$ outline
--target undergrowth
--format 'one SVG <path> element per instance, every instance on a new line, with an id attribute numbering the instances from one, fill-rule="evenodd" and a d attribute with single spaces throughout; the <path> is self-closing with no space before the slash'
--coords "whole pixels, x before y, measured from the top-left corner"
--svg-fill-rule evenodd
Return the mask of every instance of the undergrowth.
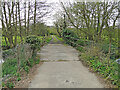
<path id="1" fill-rule="evenodd" d="M 111 44 L 111 52 L 113 53 L 108 53 L 109 51 L 109 42 L 107 41 L 102 42 L 98 43 L 95 43 L 94 41 L 82 39 L 77 36 L 72 30 L 64 30 L 63 33 L 63 37 L 67 44 L 68 44 L 74 47 L 79 51 L 80 51 L 80 60 L 86 64 L 87 66 L 91 67 L 94 71 L 95 72 L 96 72 L 101 75 L 106 79 L 104 80 L 110 80 L 113 85 L 120 86 L 120 82 L 117 80 L 119 80 L 118 76 L 118 72 L 120 72 L 120 69 L 118 67 L 118 62 L 117 64 L 116 59 L 117 53 L 115 52 L 117 47 L 113 44 Z"/>
<path id="2" fill-rule="evenodd" d="M 20 50 L 16 51 L 17 49 L 13 49 L 5 50 L 3 54 L 4 60 L 5 58 L 4 62 L 5 61 L 2 65 L 2 75 L 3 79 L 2 86 L 5 87 L 10 88 L 14 88 L 15 84 L 14 86 L 15 82 L 13 81 L 20 81 L 22 76 L 20 72 L 26 72 L 26 74 L 28 74 L 31 68 L 35 65 L 40 63 L 40 59 L 37 56 L 37 51 L 41 49 L 39 48 L 43 45 L 40 44 L 44 44 L 50 42 L 51 38 L 52 40 L 51 36 L 47 37 L 45 37 L 44 42 L 45 43 L 41 43 L 42 41 L 40 40 L 43 40 L 42 37 L 40 37 L 32 35 L 33 36 L 28 36 L 26 39 L 26 43 L 28 43 L 30 47 L 28 50 L 26 49 L 24 45 L 28 45 L 26 44 L 25 44 L 19 48 L 19 49 Z M 28 55 L 31 56 L 27 58 L 26 56 L 28 53 L 32 55 Z M 11 80 L 13 78 L 16 80 Z M 33 53 L 30 53 L 31 52 Z"/>

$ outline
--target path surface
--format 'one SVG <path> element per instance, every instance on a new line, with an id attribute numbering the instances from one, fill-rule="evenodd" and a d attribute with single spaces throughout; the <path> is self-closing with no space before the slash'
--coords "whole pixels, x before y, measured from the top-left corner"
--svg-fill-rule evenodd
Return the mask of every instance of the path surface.
<path id="1" fill-rule="evenodd" d="M 93 73 L 89 72 L 87 68 L 83 66 L 81 62 L 77 60 L 79 60 L 78 55 L 78 51 L 77 51 L 73 48 L 72 47 L 61 44 L 58 44 L 54 43 L 54 40 L 52 40 L 51 44 L 44 46 L 38 54 L 41 56 L 41 60 L 43 60 L 45 61 L 41 67 L 39 68 L 38 69 L 38 73 L 34 78 L 29 86 L 31 88 L 103 88 L 104 86 L 99 82 L 97 78 Z"/>

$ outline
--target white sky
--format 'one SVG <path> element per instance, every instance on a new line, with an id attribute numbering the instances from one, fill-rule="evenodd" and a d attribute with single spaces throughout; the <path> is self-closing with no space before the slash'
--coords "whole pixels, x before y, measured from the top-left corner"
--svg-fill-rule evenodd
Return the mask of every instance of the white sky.
<path id="1" fill-rule="evenodd" d="M 55 22 L 54 15 L 55 13 L 61 10 L 60 3 L 61 2 L 70 2 L 68 1 L 72 2 L 76 0 L 47 0 L 47 3 L 52 3 L 52 6 L 53 10 L 50 14 L 48 18 L 47 16 L 47 19 L 45 18 L 46 19 L 44 20 L 48 20 L 44 22 L 49 26 L 53 25 L 54 20 Z"/>
<path id="2" fill-rule="evenodd" d="M 0 20 L 0 28 L 2 28 L 2 25 Z"/>
<path id="3" fill-rule="evenodd" d="M 43 21 L 49 26 L 53 25 L 54 19 L 54 14 L 61 9 L 60 6 L 59 2 L 63 1 L 61 2 L 75 1 L 73 0 L 45 0 L 48 2 L 46 3 L 52 4 L 53 11 L 48 15 L 46 16 L 48 17 L 43 18 Z M 2 25 L 0 20 L 0 28 L 2 28 Z M 34 1 L 35 0 L 33 0 L 33 1 Z M 38 1 L 39 0 L 37 0 L 37 1 Z"/>
<path id="4" fill-rule="evenodd" d="M 53 11 L 47 17 L 43 18 L 43 21 L 49 26 L 53 25 L 53 22 L 54 22 L 54 14 L 57 12 L 61 10 L 61 8 L 59 2 L 63 1 L 62 2 L 69 2 L 69 1 L 72 2 L 75 1 L 75 0 L 46 0 L 47 1 L 47 3 L 51 3 L 52 4 Z M 76 1 L 91 1 L 91 0 L 76 0 Z M 1 21 L 0 21 L 0 28 L 2 28 Z M 96 0 L 92 0 L 92 1 L 96 1 Z M 117 1 L 117 0 L 114 0 L 114 1 Z M 38 1 L 38 0 L 37 0 Z M 97 1 L 98 1 L 98 0 Z M 108 0 L 109 1 L 109 0 Z"/>

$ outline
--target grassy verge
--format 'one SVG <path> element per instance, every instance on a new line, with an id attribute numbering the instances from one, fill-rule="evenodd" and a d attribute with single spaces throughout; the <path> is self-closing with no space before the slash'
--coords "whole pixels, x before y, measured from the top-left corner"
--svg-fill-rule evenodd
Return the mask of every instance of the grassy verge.
<path id="1" fill-rule="evenodd" d="M 118 64 L 115 62 L 116 61 L 109 58 L 105 55 L 104 54 L 103 52 L 100 52 L 98 47 L 96 46 L 92 47 L 92 45 L 89 49 L 88 47 L 87 50 L 83 52 L 80 53 L 80 59 L 83 63 L 84 64 L 91 68 L 92 70 L 100 75 L 106 80 L 112 81 L 111 82 L 111 84 L 118 86 L 119 82 L 118 81 Z M 109 60 L 109 65 L 108 63 Z"/>
<path id="2" fill-rule="evenodd" d="M 2 87 L 2 64 L 0 62 L 0 90 Z"/>
<path id="3" fill-rule="evenodd" d="M 45 42 L 48 43 L 52 40 L 52 37 L 50 36 L 48 36 L 45 38 Z"/>
<path id="4" fill-rule="evenodd" d="M 21 80 L 22 76 L 23 77 L 22 73 L 25 72 L 28 74 L 31 68 L 37 64 L 41 63 L 40 62 L 40 60 L 38 56 L 36 56 L 36 53 L 34 57 L 33 54 L 34 56 L 33 51 L 34 50 L 31 50 L 33 46 L 34 45 L 32 44 L 31 43 L 32 47 L 27 46 L 27 44 L 25 44 L 21 46 L 17 52 L 20 52 L 18 53 L 20 54 L 16 53 L 16 50 L 18 49 L 13 49 L 5 50 L 4 55 L 2 55 L 6 57 L 6 55 L 7 53 L 7 57 L 9 57 L 9 58 L 5 58 L 5 61 L 2 66 L 2 77 L 4 78 L 3 81 L 2 85 L 3 87 L 14 88 L 16 82 L 22 81 Z M 35 38 L 39 38 L 40 42 L 44 42 L 42 41 L 43 39 L 46 43 L 51 42 L 49 41 L 53 38 L 51 36 L 47 37 L 46 36 L 44 40 L 42 36 L 40 36 Z M 32 35 L 30 39 L 29 37 L 27 41 L 32 41 L 30 42 L 37 40 L 37 39 L 32 38 Z M 34 43 L 35 44 L 34 47 L 34 48 L 38 48 L 42 46 L 40 45 L 36 45 L 37 43 Z M 26 56 L 28 55 L 27 54 L 30 56 L 32 56 L 31 58 Z M 28 53 L 25 52 L 29 52 L 29 55 Z M 27 49 L 28 47 L 29 49 Z M 12 57 L 11 55 L 12 53 Z M 30 53 L 31 52 L 33 53 Z M 16 55 L 17 54 L 17 57 Z"/>
<path id="5" fill-rule="evenodd" d="M 5 37 L 3 35 L 2 40 L 2 46 L 6 46 Z M 21 41 L 20 36 L 17 36 L 17 44 L 21 43 Z M 13 44 L 15 40 L 15 36 L 13 36 Z M 23 36 L 23 42 L 25 42 L 25 38 Z M 10 45 L 8 41 L 8 38 L 6 38 L 8 43 L 8 45 Z"/>
<path id="6" fill-rule="evenodd" d="M 22 60 L 21 65 L 20 63 L 20 72 L 19 73 L 18 70 L 18 66 L 17 61 L 14 57 L 13 59 L 9 59 L 4 62 L 2 66 L 2 75 L 4 78 L 2 85 L 3 87 L 14 88 L 15 83 L 21 80 L 22 76 L 21 72 L 20 74 L 21 71 L 22 72 L 26 71 L 24 72 L 29 73 L 30 67 L 31 69 L 34 65 L 39 64 L 40 60 L 36 58 L 37 59 L 30 58 L 28 61 Z M 6 78 L 8 79 L 5 79 Z"/>
<path id="7" fill-rule="evenodd" d="M 68 44 L 76 48 L 76 49 L 80 51 L 80 59 L 83 63 L 84 64 L 89 67 L 95 72 L 99 74 L 101 76 L 107 81 L 107 80 L 111 82 L 111 84 L 115 85 L 115 87 L 119 86 L 120 85 L 120 81 L 119 83 L 118 78 L 119 80 L 118 76 L 118 72 L 120 72 L 120 69 L 118 67 L 118 62 L 117 64 L 115 56 L 117 56 L 116 51 L 117 46 L 113 43 L 112 42 L 111 48 L 111 52 L 113 52 L 109 54 L 109 42 L 107 40 L 100 43 L 96 43 L 92 41 L 88 40 L 84 40 L 79 38 L 80 37 L 76 37 L 76 35 L 74 33 L 70 32 L 68 33 L 68 31 L 64 33 L 64 39 L 66 42 Z M 67 32 L 68 34 L 66 34 Z"/>
<path id="8" fill-rule="evenodd" d="M 55 36 L 58 40 L 63 42 L 64 41 L 63 38 L 59 37 L 56 35 Z"/>

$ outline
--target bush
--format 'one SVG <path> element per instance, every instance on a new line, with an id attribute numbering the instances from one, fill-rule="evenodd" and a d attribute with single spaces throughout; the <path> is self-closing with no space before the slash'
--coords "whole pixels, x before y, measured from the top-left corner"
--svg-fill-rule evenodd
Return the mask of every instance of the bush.
<path id="1" fill-rule="evenodd" d="M 78 39 L 78 36 L 71 30 L 63 30 L 63 33 L 62 34 L 64 38 L 68 39 L 72 39 L 71 37 L 75 38 L 74 39 Z"/>
<path id="2" fill-rule="evenodd" d="M 81 53 L 82 52 L 84 51 L 83 47 L 79 47 L 81 46 L 77 47 L 77 51 L 78 49 Z"/>
<path id="3" fill-rule="evenodd" d="M 38 36 L 32 35 L 28 36 L 26 39 L 26 43 L 29 43 L 30 44 L 32 49 L 39 49 L 40 47 L 41 41 Z"/>
<path id="4" fill-rule="evenodd" d="M 5 59 L 9 57 L 10 56 L 14 56 L 15 53 L 13 49 L 7 49 L 9 50 L 4 50 L 2 55 L 3 57 L 3 59 Z"/>
<path id="5" fill-rule="evenodd" d="M 70 46 L 76 47 L 77 45 L 76 41 L 80 38 L 71 30 L 63 30 L 63 34 L 62 32 L 63 36 L 63 37 L 67 44 L 72 45 Z"/>
<path id="6" fill-rule="evenodd" d="M 78 39 L 76 43 L 82 46 L 84 46 L 84 41 L 79 39 L 79 41 Z"/>
<path id="7" fill-rule="evenodd" d="M 33 52 L 32 56 L 36 56 L 36 51 L 40 49 L 41 42 L 41 38 L 40 40 L 39 37 L 34 35 L 31 35 L 26 38 L 26 43 L 30 44 L 31 48 L 33 51 Z"/>

